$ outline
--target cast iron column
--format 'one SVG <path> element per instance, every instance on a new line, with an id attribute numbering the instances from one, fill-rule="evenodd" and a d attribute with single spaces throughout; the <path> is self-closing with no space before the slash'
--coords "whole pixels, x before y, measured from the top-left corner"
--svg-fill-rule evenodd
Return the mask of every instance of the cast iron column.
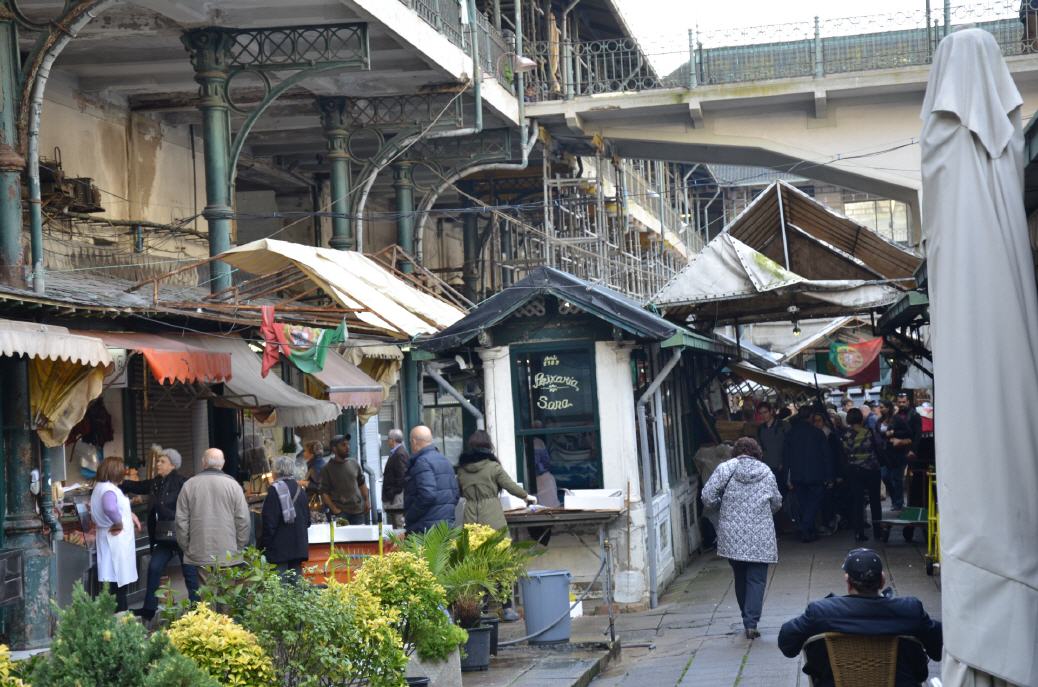
<path id="1" fill-rule="evenodd" d="M 414 219 L 413 182 L 411 177 L 412 161 L 398 161 L 393 166 L 393 185 L 395 190 L 397 218 L 397 244 L 410 255 L 414 256 Z M 407 273 L 413 272 L 413 265 L 409 262 L 404 262 L 399 265 L 401 271 Z"/>
<path id="2" fill-rule="evenodd" d="M 30 418 L 28 368 L 25 357 L 0 357 L 0 377 L 3 381 L 2 416 L 3 420 L 3 453 L 6 483 L 6 516 L 4 522 L 4 548 L 21 550 L 23 557 L 23 600 L 7 610 L 8 630 L 12 647 L 20 650 L 37 648 L 49 645 L 51 624 L 51 547 L 43 532 L 43 523 L 36 511 L 36 498 L 30 491 L 32 471 L 39 469 Z"/>
<path id="3" fill-rule="evenodd" d="M 233 217 L 230 194 L 229 149 L 231 136 L 227 92 L 228 64 L 233 37 L 217 29 L 200 29 L 186 32 L 181 39 L 189 51 L 196 81 L 200 87 L 199 108 L 202 114 L 207 204 L 202 214 L 208 222 L 210 257 L 219 254 L 231 248 L 231 221 Z M 211 289 L 213 293 L 229 288 L 232 284 L 230 267 L 224 262 L 211 262 Z"/>
<path id="4" fill-rule="evenodd" d="M 322 118 L 322 126 L 327 139 L 330 176 L 331 211 L 336 214 L 332 217 L 332 236 L 328 244 L 333 248 L 340 250 L 354 250 L 354 240 L 350 215 L 350 158 L 347 148 L 347 134 L 346 97 L 323 97 L 318 99 L 318 103 Z"/>
<path id="5" fill-rule="evenodd" d="M 463 216 L 463 265 L 462 276 L 464 287 L 464 294 L 471 302 L 476 302 L 476 295 L 479 277 L 478 260 L 479 262 L 478 216 L 472 209 L 472 202 L 465 202 L 466 207 Z M 471 194 L 471 190 L 463 189 L 467 193 Z"/>
<path id="6" fill-rule="evenodd" d="M 18 286 L 24 285 L 23 274 L 21 177 L 25 163 L 17 148 L 17 115 L 20 87 L 18 37 L 17 27 L 12 17 L 0 21 L 0 282 Z M 0 9 L 4 9 L 4 3 L 0 2 Z"/>

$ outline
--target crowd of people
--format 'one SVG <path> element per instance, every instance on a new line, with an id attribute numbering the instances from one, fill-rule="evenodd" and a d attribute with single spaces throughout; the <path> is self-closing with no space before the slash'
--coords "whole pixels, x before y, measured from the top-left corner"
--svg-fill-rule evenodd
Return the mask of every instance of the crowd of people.
<path id="1" fill-rule="evenodd" d="M 905 509 L 905 478 L 907 467 L 919 461 L 922 421 L 906 392 L 896 395 L 896 400 L 867 401 L 857 407 L 852 399 L 845 399 L 840 409 L 818 405 L 778 406 L 765 400 L 754 404 L 744 400 L 741 434 L 757 441 L 762 451 L 761 460 L 771 469 L 781 494 L 787 501 L 786 510 L 803 542 L 815 541 L 821 532 L 830 534 L 845 528 L 853 530 L 857 543 L 869 540 L 867 529 L 870 521 L 875 538 L 881 536 L 878 521 L 882 519 L 881 484 L 891 502 L 891 510 L 896 512 Z M 865 518 L 866 506 L 871 517 Z"/>
<path id="2" fill-rule="evenodd" d="M 302 478 L 295 456 L 281 456 L 273 462 L 273 481 L 265 495 L 256 532 L 242 485 L 224 471 L 224 452 L 209 447 L 201 457 L 202 471 L 188 479 L 179 473 L 183 457 L 174 449 L 159 449 L 153 465 L 154 478 L 129 481 L 122 457 L 107 457 L 99 468 L 90 507 L 97 544 L 98 578 L 117 598 L 118 611 L 126 611 L 128 586 L 138 580 L 135 534 L 143 528 L 131 509 L 129 494 L 150 496 L 147 523 L 151 552 L 143 606 L 132 612 L 150 621 L 158 608 L 157 594 L 163 574 L 174 557 L 179 559 L 189 598 L 196 602 L 208 568 L 241 565 L 245 548 L 254 541 L 289 584 L 302 573 L 302 565 L 309 557 L 308 530 L 313 512 L 350 524 L 366 524 L 372 507 L 364 467 L 350 456 L 350 434 L 334 436 L 330 442 L 331 454 L 325 457 L 322 441 L 307 442 L 300 455 L 306 462 Z M 390 454 L 384 473 L 381 496 L 385 511 L 392 524 L 409 532 L 424 532 L 441 521 L 453 525 L 477 523 L 500 529 L 507 526 L 499 495 L 502 489 L 531 504 L 538 501 L 509 477 L 498 461 L 489 435 L 480 429 L 472 434 L 456 469 L 433 444 L 432 430 L 423 425 L 410 431 L 410 455 L 404 446 L 402 430 L 392 429 L 387 436 Z M 504 620 L 517 620 L 518 616 L 509 604 L 505 609 Z"/>

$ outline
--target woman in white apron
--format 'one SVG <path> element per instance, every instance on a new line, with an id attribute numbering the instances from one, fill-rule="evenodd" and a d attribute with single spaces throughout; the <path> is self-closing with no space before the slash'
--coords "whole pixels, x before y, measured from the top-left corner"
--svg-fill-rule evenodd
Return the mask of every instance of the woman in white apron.
<path id="1" fill-rule="evenodd" d="M 127 610 L 127 585 L 137 581 L 135 534 L 142 527 L 131 510 L 129 500 L 117 486 L 124 478 L 125 467 L 121 457 L 107 457 L 98 469 L 95 486 L 91 496 L 91 516 L 96 528 L 96 541 L 98 581 L 109 583 L 109 591 L 115 595 L 117 600 L 117 612 Z"/>

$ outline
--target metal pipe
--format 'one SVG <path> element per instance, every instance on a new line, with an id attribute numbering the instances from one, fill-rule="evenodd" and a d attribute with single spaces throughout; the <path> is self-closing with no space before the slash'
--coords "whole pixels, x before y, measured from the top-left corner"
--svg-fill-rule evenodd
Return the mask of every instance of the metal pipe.
<path id="1" fill-rule="evenodd" d="M 446 131 L 428 133 L 424 131 L 410 135 L 402 140 L 401 152 L 396 154 L 397 156 L 424 136 L 429 139 L 451 138 L 481 133 L 483 129 L 483 107 L 481 83 L 482 79 L 482 69 L 479 62 L 478 19 L 476 15 L 475 0 L 466 0 L 471 28 L 470 52 L 472 65 L 473 92 L 475 113 L 474 118 L 474 126 Z M 380 172 L 396 157 L 387 160 L 376 163 L 372 172 L 364 182 L 354 219 L 356 229 L 355 236 L 356 251 L 363 252 L 364 226 L 363 217 L 367 200 Z"/>
<path id="2" fill-rule="evenodd" d="M 515 170 L 523 170 L 528 167 L 530 154 L 537 141 L 537 137 L 532 133 L 537 127 L 535 120 L 530 120 L 529 128 L 531 133 L 527 134 L 526 129 L 522 130 L 521 137 L 525 142 L 522 151 L 521 161 L 517 163 L 486 163 L 463 168 L 457 172 L 445 178 L 435 191 L 426 195 L 418 209 L 416 215 L 418 219 L 416 223 L 415 252 L 416 259 L 421 263 L 424 252 L 424 232 L 430 211 L 440 195 L 461 178 L 486 171 Z"/>
<path id="3" fill-rule="evenodd" d="M 458 401 L 462 408 L 474 417 L 476 422 L 476 426 L 478 430 L 485 430 L 485 418 L 483 414 L 440 374 L 438 370 L 431 365 L 425 365 L 425 373 L 434 380 L 441 389 L 453 398 Z"/>
<path id="4" fill-rule="evenodd" d="M 710 208 L 721 192 L 721 188 L 720 183 L 717 183 L 715 178 L 716 188 L 715 193 L 707 203 L 703 207 L 703 223 L 704 243 L 709 242 L 710 238 L 709 233 L 709 224 L 710 226 L 709 211 Z"/>
<path id="5" fill-rule="evenodd" d="M 62 27 L 62 32 L 54 44 L 44 54 L 34 81 L 31 97 L 29 125 L 27 133 L 27 153 L 30 221 L 30 237 L 34 290 L 38 293 L 43 293 L 43 255 L 42 206 L 39 170 L 39 132 L 44 93 L 53 63 L 70 41 L 78 35 L 79 31 L 108 6 L 115 4 L 119 0 L 100 0 L 91 8 L 86 10 L 74 20 Z"/>
<path id="6" fill-rule="evenodd" d="M 651 456 L 649 451 L 648 427 L 645 409 L 646 404 L 680 360 L 682 351 L 679 347 L 650 384 L 638 400 L 636 406 L 641 455 L 643 504 L 648 534 L 648 557 L 650 608 L 655 608 L 658 604 L 657 557 L 658 543 L 656 539 L 655 515 L 653 511 L 653 489 L 651 463 Z"/>
<path id="7" fill-rule="evenodd" d="M 790 264 L 786 228 L 786 224 L 784 216 L 784 210 L 782 194 L 781 183 L 777 183 L 776 186 L 780 224 L 784 258 L 785 262 L 785 269 L 790 270 Z"/>

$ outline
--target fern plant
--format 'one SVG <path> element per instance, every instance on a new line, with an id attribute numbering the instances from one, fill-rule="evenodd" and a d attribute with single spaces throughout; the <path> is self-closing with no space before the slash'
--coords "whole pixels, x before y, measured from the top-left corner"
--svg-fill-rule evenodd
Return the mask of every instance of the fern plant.
<path id="1" fill-rule="evenodd" d="M 488 597 L 503 601 L 509 598 L 513 584 L 525 571 L 535 553 L 532 542 L 511 542 L 505 530 L 495 531 L 483 526 L 452 528 L 441 521 L 424 533 L 413 533 L 395 543 L 400 548 L 424 559 L 435 577 L 444 588 L 455 620 L 464 628 L 478 625 L 484 599 Z"/>

